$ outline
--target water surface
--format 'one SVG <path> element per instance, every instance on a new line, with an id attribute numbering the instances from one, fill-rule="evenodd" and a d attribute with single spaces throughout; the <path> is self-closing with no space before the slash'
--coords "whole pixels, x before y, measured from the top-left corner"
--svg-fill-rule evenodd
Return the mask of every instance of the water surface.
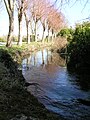
<path id="1" fill-rule="evenodd" d="M 32 84 L 27 88 L 33 95 L 37 97 L 40 102 L 44 104 L 46 108 L 53 112 L 57 113 L 68 120 L 89 120 L 90 118 L 90 114 L 89 116 L 90 110 L 90 76 L 88 75 L 86 75 L 80 76 L 74 73 L 69 73 L 71 72 L 67 71 L 65 60 L 63 58 L 62 59 L 58 53 L 55 53 L 47 50 L 43 50 L 35 53 L 31 53 L 33 54 L 29 57 L 23 60 L 22 65 L 23 76 L 25 77 L 26 81 L 27 82 Z"/>

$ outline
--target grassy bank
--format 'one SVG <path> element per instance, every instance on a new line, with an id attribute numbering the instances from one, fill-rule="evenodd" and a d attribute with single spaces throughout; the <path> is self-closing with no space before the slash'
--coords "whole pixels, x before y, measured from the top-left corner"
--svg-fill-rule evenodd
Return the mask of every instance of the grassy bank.
<path id="1" fill-rule="evenodd" d="M 31 48 L 25 45 L 23 47 L 19 47 L 15 46 L 12 48 L 8 48 L 8 49 L 4 47 L 4 46 L 0 48 L 0 120 L 61 120 L 61 117 L 53 113 L 48 111 L 42 104 L 38 102 L 38 100 L 25 89 L 25 81 L 22 75 L 22 71 L 18 70 L 18 63 L 16 62 L 20 57 L 20 59 L 25 55 L 29 54 L 31 50 L 37 50 L 43 48 L 46 45 L 42 46 L 41 44 L 41 48 L 40 47 L 40 45 L 32 45 Z M 35 47 L 38 46 L 39 46 L 39 47 Z M 15 58 L 16 56 L 16 60 Z"/>
<path id="2" fill-rule="evenodd" d="M 18 61 L 25 56 L 30 54 L 30 53 L 35 51 L 38 50 L 45 48 L 52 48 L 53 44 L 49 42 L 48 43 L 46 42 L 47 43 L 37 42 L 32 42 L 29 44 L 23 43 L 23 45 L 21 46 L 14 45 L 10 48 L 5 47 L 5 45 L 1 46 L 0 45 L 0 49 L 3 49 L 8 51 L 8 52 L 13 58 L 14 59 L 17 61 Z"/>

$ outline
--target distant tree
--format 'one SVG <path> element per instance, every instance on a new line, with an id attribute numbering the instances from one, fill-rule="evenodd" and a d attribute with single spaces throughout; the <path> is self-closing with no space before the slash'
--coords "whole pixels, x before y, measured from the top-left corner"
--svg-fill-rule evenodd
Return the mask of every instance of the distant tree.
<path id="1" fill-rule="evenodd" d="M 25 11 L 24 13 L 26 24 L 27 36 L 27 42 L 29 45 L 30 41 L 30 30 L 29 32 L 30 26 L 30 17 L 29 17 L 27 12 L 29 11 Z"/>
<path id="2" fill-rule="evenodd" d="M 34 28 L 35 41 L 37 41 L 37 24 L 38 22 L 41 18 L 41 9 L 43 11 L 44 8 L 42 9 L 43 0 L 32 0 L 31 5 L 32 3 L 31 12 L 33 18 Z"/>
<path id="3" fill-rule="evenodd" d="M 9 30 L 8 34 L 7 39 L 6 47 L 11 47 L 13 38 L 14 26 L 14 12 L 15 0 L 4 0 L 4 3 L 9 17 Z"/>
<path id="4" fill-rule="evenodd" d="M 49 36 L 49 32 L 52 32 L 52 37 L 54 33 L 55 34 L 56 34 L 63 26 L 64 24 L 64 17 L 62 13 L 57 11 L 58 10 L 53 7 L 51 7 L 48 14 L 47 18 L 48 28 L 48 38 Z M 55 37 L 56 35 L 54 35 Z"/>
<path id="5" fill-rule="evenodd" d="M 58 33 L 57 36 L 59 36 L 67 38 L 67 39 L 69 42 L 72 41 L 74 32 L 75 32 L 74 29 L 70 28 L 65 28 L 61 29 Z"/>
<path id="6" fill-rule="evenodd" d="M 39 10 L 39 15 L 38 13 L 39 19 L 40 21 L 43 29 L 42 34 L 42 42 L 44 42 L 44 36 L 46 28 L 46 23 L 48 10 L 48 5 L 46 1 L 42 0 L 41 3 L 41 5 L 40 3 L 38 8 Z"/>
<path id="7" fill-rule="evenodd" d="M 27 5 L 27 7 L 24 12 L 25 20 L 26 24 L 27 36 L 27 43 L 29 44 L 31 40 L 30 33 L 30 28 L 31 30 L 31 34 L 33 34 L 33 32 L 32 25 L 33 27 L 32 23 L 33 21 L 32 20 L 33 18 L 31 10 L 32 8 L 32 0 L 28 0 Z"/>

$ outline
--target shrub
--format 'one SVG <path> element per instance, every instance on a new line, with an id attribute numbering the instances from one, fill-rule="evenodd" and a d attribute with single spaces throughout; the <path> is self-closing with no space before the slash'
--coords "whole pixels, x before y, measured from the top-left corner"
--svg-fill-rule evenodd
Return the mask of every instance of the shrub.
<path id="1" fill-rule="evenodd" d="M 76 68 L 82 68 L 80 67 L 85 68 L 86 68 L 90 67 L 90 22 L 84 22 L 86 23 L 76 25 L 76 27 L 75 32 L 74 32 L 72 41 L 69 43 L 68 48 L 68 52 L 70 55 L 70 59 L 68 63 L 69 66 L 72 66 Z"/>
<path id="2" fill-rule="evenodd" d="M 61 30 L 57 35 L 57 38 L 59 36 L 67 38 L 68 41 L 71 41 L 73 38 L 74 30 L 71 28 L 65 28 Z"/>

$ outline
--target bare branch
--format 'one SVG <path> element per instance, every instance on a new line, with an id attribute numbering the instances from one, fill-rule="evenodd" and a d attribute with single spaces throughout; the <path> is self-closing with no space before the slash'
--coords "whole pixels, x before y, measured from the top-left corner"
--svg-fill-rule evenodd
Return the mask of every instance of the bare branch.
<path id="1" fill-rule="evenodd" d="M 4 0 L 4 1 L 6 8 L 8 14 L 10 17 L 10 10 L 9 5 L 7 0 Z"/>

